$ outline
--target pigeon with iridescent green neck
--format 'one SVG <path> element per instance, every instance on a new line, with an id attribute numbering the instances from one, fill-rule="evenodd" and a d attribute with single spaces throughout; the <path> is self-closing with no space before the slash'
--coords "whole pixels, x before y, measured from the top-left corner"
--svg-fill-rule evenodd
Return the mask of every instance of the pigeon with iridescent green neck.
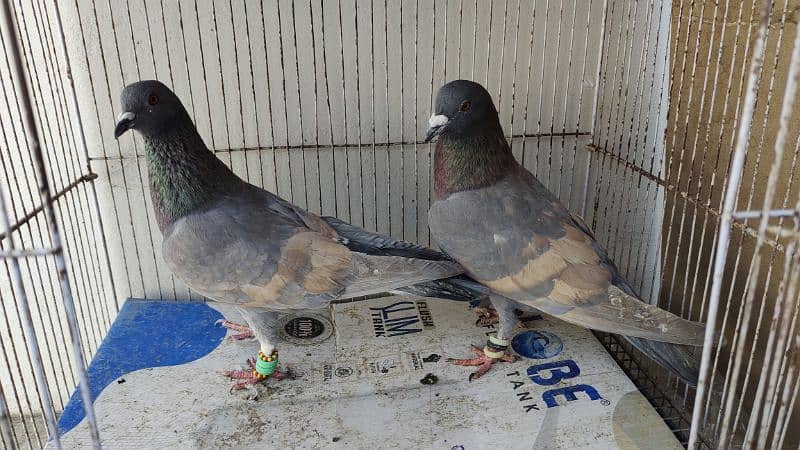
<path id="1" fill-rule="evenodd" d="M 437 137 L 434 166 L 436 199 L 429 209 L 429 223 L 432 236 L 442 250 L 465 267 L 467 274 L 491 290 L 500 323 L 499 333 L 475 358 L 457 361 L 461 364 L 481 366 L 475 376 L 483 375 L 497 359 L 508 360 L 505 348 L 516 323 L 513 309 L 533 308 L 568 322 L 593 329 L 624 335 L 629 342 L 689 383 L 696 383 L 699 353 L 688 346 L 702 346 L 704 335 L 704 324 L 689 321 L 640 300 L 585 224 L 573 216 L 546 187 L 516 161 L 506 140 L 490 95 L 480 84 L 458 79 L 445 85 L 438 91 L 435 113 L 430 119 L 426 142 Z"/>
<path id="2" fill-rule="evenodd" d="M 380 235 L 362 234 L 352 229 L 344 230 L 355 236 L 352 244 L 324 219 L 293 205 L 273 194 L 240 179 L 207 148 L 179 99 L 169 88 L 157 81 L 142 81 L 126 86 L 121 95 L 122 110 L 114 131 L 117 138 L 131 128 L 139 132 L 145 143 L 151 196 L 157 222 L 163 235 L 162 252 L 168 267 L 192 289 L 216 301 L 237 305 L 261 346 L 258 359 L 250 361 L 253 370 L 227 372 L 238 381 L 236 388 L 255 383 L 269 376 L 280 378 L 274 342 L 273 328 L 279 313 L 297 309 L 322 308 L 335 299 L 361 296 L 403 288 L 415 284 L 457 275 L 464 271 L 460 266 L 440 253 Z M 248 334 L 249 328 L 226 322 L 227 326 Z"/>

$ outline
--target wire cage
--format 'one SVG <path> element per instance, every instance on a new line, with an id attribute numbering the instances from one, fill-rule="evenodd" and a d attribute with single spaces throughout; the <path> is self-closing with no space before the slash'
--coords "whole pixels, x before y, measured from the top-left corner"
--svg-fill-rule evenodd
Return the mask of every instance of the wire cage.
<path id="1" fill-rule="evenodd" d="M 264 1 L 75 0 L 3 1 L 0 121 L 0 214 L 1 304 L 0 429 L 4 448 L 41 448 L 54 433 L 56 416 L 85 375 L 86 362 L 95 353 L 125 297 L 204 301 L 167 270 L 160 256 L 160 235 L 150 212 L 145 153 L 138 136 L 115 140 L 111 132 L 121 88 L 132 81 L 156 78 L 171 86 L 183 101 L 206 143 L 240 176 L 310 210 L 400 238 L 431 245 L 426 212 L 431 202 L 432 148 L 421 141 L 437 88 L 451 79 L 466 78 L 483 83 L 492 94 L 515 155 L 576 214 L 583 216 L 642 298 L 682 316 L 708 323 L 700 381 L 696 390 L 669 376 L 615 336 L 598 334 L 609 351 L 688 448 L 796 448 L 799 442 L 798 303 L 800 190 L 795 179 L 800 143 L 800 115 L 795 104 L 800 63 L 800 3 L 795 0 L 564 0 Z M 91 401 L 85 401 L 87 418 L 93 422 Z"/>

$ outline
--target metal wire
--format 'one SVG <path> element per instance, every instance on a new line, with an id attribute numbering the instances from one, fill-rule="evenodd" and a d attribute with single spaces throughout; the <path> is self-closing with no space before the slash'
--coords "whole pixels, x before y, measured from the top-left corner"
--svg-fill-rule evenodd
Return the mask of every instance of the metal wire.
<path id="1" fill-rule="evenodd" d="M 760 56 L 756 56 L 751 62 L 741 122 L 738 129 L 736 145 L 730 171 L 721 218 L 721 225 L 718 237 L 714 263 L 713 281 L 710 295 L 700 373 L 695 398 L 689 442 L 689 447 L 693 448 L 697 445 L 703 408 L 710 370 L 710 363 L 715 337 L 716 317 L 719 306 L 726 259 L 730 238 L 730 227 L 725 225 L 731 222 L 744 167 L 747 144 L 754 113 L 758 87 L 757 83 L 761 73 L 763 61 Z M 765 44 L 772 4 L 771 0 L 765 0 L 761 22 L 754 47 L 754 54 L 761 55 Z"/>

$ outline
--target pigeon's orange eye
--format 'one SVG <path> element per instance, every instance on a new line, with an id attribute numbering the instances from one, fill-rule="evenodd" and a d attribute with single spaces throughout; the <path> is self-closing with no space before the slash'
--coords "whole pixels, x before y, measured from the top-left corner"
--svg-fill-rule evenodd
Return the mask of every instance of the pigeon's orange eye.
<path id="1" fill-rule="evenodd" d="M 159 100 L 158 96 L 154 94 L 150 94 L 149 98 L 148 96 L 148 101 L 149 105 L 156 105 L 159 101 Z"/>
<path id="2" fill-rule="evenodd" d="M 469 101 L 466 101 L 462 102 L 459 108 L 460 112 L 464 112 L 469 110 L 471 106 L 471 102 Z"/>

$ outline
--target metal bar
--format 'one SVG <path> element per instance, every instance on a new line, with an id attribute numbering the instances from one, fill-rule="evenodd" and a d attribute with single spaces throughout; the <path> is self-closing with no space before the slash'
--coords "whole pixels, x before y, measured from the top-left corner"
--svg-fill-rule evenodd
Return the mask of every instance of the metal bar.
<path id="1" fill-rule="evenodd" d="M 33 153 L 38 174 L 39 190 L 44 208 L 48 219 L 51 237 L 54 248 L 61 248 L 59 225 L 56 220 L 55 212 L 41 147 L 27 80 L 24 72 L 20 49 L 17 45 L 9 45 L 14 72 L 13 78 L 17 86 L 24 113 L 22 119 L 26 129 L 27 138 Z M 94 448 L 100 449 L 100 439 L 85 366 L 80 333 L 77 324 L 77 317 L 63 252 L 59 252 L 54 255 L 59 276 L 64 304 L 72 340 L 74 365 L 80 381 L 79 386 Z M 37 382 L 45 389 L 39 393 L 45 397 L 47 405 L 51 405 L 51 399 L 44 378 L 43 367 L 34 330 L 31 321 L 25 290 L 21 283 L 21 273 L 16 259 L 10 259 L 16 281 L 15 288 L 25 306 L 26 318 L 25 329 L 38 360 L 33 362 L 37 373 Z M 14 42 L 14 36 L 18 33 L 9 0 L 3 0 L 5 25 L 4 29 L 7 34 L 7 42 Z M 60 447 L 54 411 L 46 406 L 45 411 L 50 432 L 56 448 Z M 9 226 L 4 201 L 0 199 L 0 217 L 6 230 Z M 12 238 L 10 248 L 14 249 Z"/>
<path id="2" fill-rule="evenodd" d="M 694 203 L 698 206 L 716 217 L 720 216 L 721 212 L 711 207 L 707 204 L 697 202 L 688 192 L 679 190 L 678 186 L 669 183 L 665 180 L 654 175 L 649 171 L 621 158 L 614 154 L 593 144 L 587 144 L 586 148 L 593 153 L 598 153 L 618 162 L 633 171 L 670 191 L 676 192 L 682 198 L 690 203 Z M 757 237 L 757 230 L 740 222 L 733 221 L 731 224 L 732 227 L 741 231 L 747 235 L 753 237 Z M 786 247 L 775 239 L 768 239 L 765 243 L 784 253 Z"/>
<path id="3" fill-rule="evenodd" d="M 40 205 L 22 217 L 2 233 L 0 233 L 0 241 L 4 239 L 27 223 L 44 210 L 44 206 Z M 89 172 L 66 186 L 52 196 L 52 200 L 55 201 L 62 197 L 68 192 L 84 182 L 95 180 L 98 176 L 97 174 Z"/>
<path id="4" fill-rule="evenodd" d="M 759 229 L 758 241 L 753 255 L 758 254 L 758 249 L 765 239 L 769 219 L 772 213 L 769 209 L 776 192 L 780 169 L 783 162 L 784 149 L 790 129 L 790 121 L 793 115 L 794 103 L 796 97 L 800 72 L 800 23 L 795 30 L 796 34 L 793 46 L 787 84 L 785 89 L 779 122 L 779 128 L 775 139 L 774 150 L 774 159 L 770 170 Z M 757 416 L 753 417 L 748 425 L 746 440 L 747 447 L 752 444 L 757 436 L 762 435 L 766 441 L 769 426 L 767 420 L 767 411 L 770 407 L 772 402 L 771 396 L 767 396 L 762 418 L 763 422 L 759 434 L 754 431 L 759 420 Z M 785 343 L 787 337 L 785 328 L 772 326 L 770 330 L 764 361 L 769 361 L 773 355 L 773 342 L 777 339 L 775 350 L 779 350 Z M 769 371 L 769 365 L 764 363 L 759 380 L 755 397 L 753 401 L 753 405 L 761 405 Z M 781 317 L 784 304 L 794 299 L 789 294 L 788 301 L 782 302 L 778 301 L 773 312 L 772 325 L 776 324 Z M 779 368 L 780 358 L 776 357 L 771 361 L 771 370 L 776 379 Z M 760 262 L 760 258 L 754 261 L 751 272 L 757 276 Z M 788 314 L 781 320 L 788 325 L 787 318 L 791 316 Z M 770 386 L 774 390 L 774 378 Z M 776 330 L 780 330 L 780 334 L 776 337 Z"/>
<path id="5" fill-rule="evenodd" d="M 766 211 L 760 210 L 742 211 L 734 212 L 731 218 L 741 220 L 754 219 L 758 219 L 765 215 L 770 218 L 800 217 L 800 210 L 794 209 L 775 209 Z"/>
<path id="6" fill-rule="evenodd" d="M 696 390 L 688 448 L 693 449 L 697 446 L 709 374 L 711 355 L 713 348 L 716 322 L 730 237 L 732 217 L 743 173 L 750 129 L 754 113 L 759 80 L 763 63 L 763 53 L 772 5 L 772 0 L 765 0 L 760 24 L 754 49 L 754 56 L 751 62 L 741 122 L 737 134 L 737 140 L 731 164 L 730 176 L 727 183 L 716 252 L 714 260 L 713 280 L 709 304 L 699 378 Z"/>
<path id="7" fill-rule="evenodd" d="M 62 251 L 62 248 L 40 248 L 36 249 L 24 249 L 16 250 L 0 251 L 0 258 L 15 258 L 36 257 L 49 256 Z"/>
<path id="8" fill-rule="evenodd" d="M 16 444 L 13 433 L 13 427 L 10 416 L 2 386 L 0 386 L 0 435 L 2 438 L 0 442 L 2 442 L 7 450 L 16 450 Z"/>
<path id="9" fill-rule="evenodd" d="M 522 134 L 511 136 L 506 136 L 507 139 L 537 139 L 553 137 L 566 137 L 573 136 L 577 137 L 584 136 L 590 136 L 591 132 L 569 132 L 561 133 Z M 358 144 L 343 143 L 330 145 L 324 144 L 314 145 L 316 144 L 293 145 L 277 147 L 275 149 L 291 150 L 323 148 L 344 149 L 351 147 Z M 397 142 L 376 142 L 374 147 L 388 147 L 421 145 L 426 143 L 419 141 L 399 141 Z M 145 155 L 140 155 L 121 156 L 91 157 L 90 161 L 109 161 L 145 158 Z M 220 153 L 229 152 L 256 151 L 262 150 L 260 148 L 252 147 L 245 147 L 243 148 L 235 148 L 219 151 Z M 372 146 L 372 142 L 363 144 Z"/>

